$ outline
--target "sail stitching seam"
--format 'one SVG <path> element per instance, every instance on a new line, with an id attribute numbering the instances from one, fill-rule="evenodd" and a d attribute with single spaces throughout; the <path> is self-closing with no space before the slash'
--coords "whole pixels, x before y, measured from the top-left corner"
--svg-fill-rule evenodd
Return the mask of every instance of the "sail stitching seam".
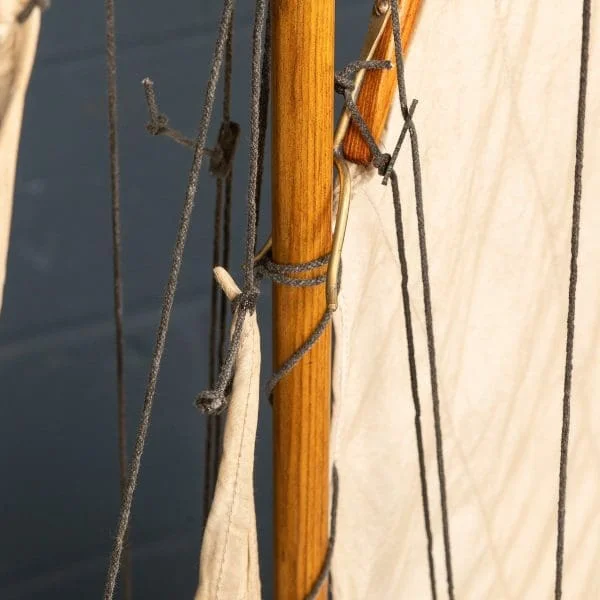
<path id="1" fill-rule="evenodd" d="M 226 540 L 220 562 L 217 589 L 217 599 L 220 597 L 222 586 L 224 571 L 225 559 L 227 552 L 230 538 L 229 534 L 233 519 L 234 505 L 238 496 L 237 492 L 238 488 L 241 462 L 240 456 L 244 445 L 244 439 L 246 435 L 246 427 L 250 398 L 256 373 L 253 368 L 248 385 L 248 389 L 246 395 L 244 418 L 242 429 L 242 435 L 240 441 L 240 447 L 237 454 L 236 474 L 234 484 L 234 493 L 228 516 L 228 521 L 226 533 Z M 248 338 L 252 335 L 252 355 L 250 361 L 250 365 L 254 364 L 256 352 L 256 332 L 254 327 L 251 332 L 247 332 L 241 343 L 247 343 Z"/>

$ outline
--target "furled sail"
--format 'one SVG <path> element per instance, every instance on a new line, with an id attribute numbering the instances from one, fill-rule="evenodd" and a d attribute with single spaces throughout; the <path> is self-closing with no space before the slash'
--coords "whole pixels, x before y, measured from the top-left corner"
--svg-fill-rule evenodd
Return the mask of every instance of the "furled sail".
<path id="1" fill-rule="evenodd" d="M 414 118 L 419 136 L 443 441 L 455 596 L 464 600 L 549 598 L 554 586 L 556 524 L 573 183 L 581 43 L 581 2 L 475 2 L 457 0 L 439 3 L 425 2 L 406 63 L 407 92 L 419 101 Z M 353 195 L 343 254 L 344 265 L 338 310 L 333 317 L 335 332 L 332 456 L 339 473 L 340 483 L 332 577 L 334 598 L 395 600 L 431 597 L 428 559 L 396 227 L 391 191 L 373 168 L 353 167 Z M 600 458 L 597 441 L 600 434 L 600 276 L 600 211 L 597 201 L 600 191 L 600 10 L 592 11 L 579 264 L 564 576 L 564 598 L 600 598 L 600 573 L 597 568 L 600 530 Z M 400 188 L 426 472 L 438 598 L 447 598 L 445 563 L 421 270 L 410 145 L 406 140 L 396 164 Z M 404 123 L 396 98 L 381 144 L 391 153 Z"/>
<path id="2" fill-rule="evenodd" d="M 253 479 L 254 456 L 259 400 L 260 364 L 260 339 L 255 311 L 244 318 L 229 402 L 229 406 L 224 434 L 223 449 L 213 501 L 206 525 L 201 549 L 199 586 L 195 598 L 199 600 L 260 600 L 260 583 Z M 217 268 L 214 273 L 230 301 L 234 301 L 241 292 L 224 268 Z"/>
<path id="3" fill-rule="evenodd" d="M 0 308 L 1 310 L 12 213 L 14 184 L 21 127 L 25 98 L 35 57 L 40 24 L 40 10 L 33 3 L 22 0 L 3 0 L 0 4 Z"/>

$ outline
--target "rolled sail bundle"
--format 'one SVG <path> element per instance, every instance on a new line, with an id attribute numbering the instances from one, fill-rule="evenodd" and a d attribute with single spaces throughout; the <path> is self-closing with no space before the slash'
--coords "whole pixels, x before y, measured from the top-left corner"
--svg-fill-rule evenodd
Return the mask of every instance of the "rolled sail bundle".
<path id="1" fill-rule="evenodd" d="M 418 134 L 426 237 L 447 503 L 449 552 L 445 551 L 432 397 L 431 366 L 410 139 L 407 135 L 395 168 L 398 174 L 409 302 L 405 304 L 392 190 L 373 167 L 353 167 L 351 208 L 343 253 L 343 271 L 335 329 L 332 457 L 339 473 L 339 497 L 332 574 L 333 597 L 345 600 L 431 598 L 433 561 L 437 597 L 468 600 L 554 597 L 558 486 L 578 108 L 582 38 L 582 2 L 478 2 L 455 0 L 424 3 L 404 67 L 408 102 L 418 99 L 414 120 Z M 563 598 L 600 598 L 600 478 L 598 442 L 600 434 L 600 235 L 600 6 L 592 2 L 589 67 L 572 390 L 563 589 Z M 382 150 L 392 153 L 404 123 L 396 95 L 381 143 Z M 419 466 L 414 397 L 419 392 L 424 470 Z M 411 380 L 406 319 L 410 311 L 417 386 Z M 433 560 L 429 560 L 421 475 L 425 477 Z"/>
<path id="2" fill-rule="evenodd" d="M 235 372 L 228 401 L 227 419 L 224 431 L 223 452 L 219 467 L 214 498 L 207 521 L 202 543 L 198 586 L 194 600 L 261 600 L 261 585 L 259 573 L 257 532 L 254 496 L 254 458 L 259 401 L 260 365 L 261 358 L 259 333 L 256 312 L 244 316 L 239 345 L 235 361 Z M 217 267 L 214 274 L 230 302 L 234 302 L 241 292 L 225 269 Z M 235 329 L 235 320 L 241 317 L 236 313 L 232 327 L 232 336 Z"/>
<path id="3" fill-rule="evenodd" d="M 15 177 L 22 120 L 26 94 L 35 57 L 40 25 L 40 9 L 37 3 L 25 0 L 1 0 L 0 5 L 0 311 L 2 306 L 3 291 L 6 273 L 6 265 L 10 232 Z"/>

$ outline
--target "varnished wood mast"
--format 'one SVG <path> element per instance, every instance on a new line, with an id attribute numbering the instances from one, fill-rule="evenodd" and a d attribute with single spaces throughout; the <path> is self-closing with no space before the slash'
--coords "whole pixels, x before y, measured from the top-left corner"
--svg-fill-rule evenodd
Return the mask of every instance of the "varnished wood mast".
<path id="1" fill-rule="evenodd" d="M 334 36 L 335 0 L 279 0 L 272 4 L 273 63 L 272 70 L 273 107 L 272 182 L 273 211 L 272 240 L 273 259 L 279 263 L 303 263 L 327 254 L 331 248 L 331 203 L 332 199 Z M 313 348 L 279 384 L 274 391 L 275 597 L 279 600 L 303 600 L 318 576 L 327 552 L 329 512 L 329 448 L 331 369 L 331 333 L 328 329 Z M 274 365 L 276 369 L 307 339 L 323 315 L 326 305 L 325 286 L 295 287 L 275 285 L 273 289 L 274 340 Z M 392 71 L 367 71 L 357 98 L 358 106 L 378 142 L 386 121 L 396 85 L 396 73 Z M 343 152 L 351 161 L 366 164 L 371 160 L 370 152 L 352 125 L 344 138 Z M 403 49 L 408 48 L 421 0 L 401 0 Z M 373 59 L 393 59 L 392 23 L 389 18 Z M 318 599 L 327 600 L 327 588 L 324 584 Z"/>
<path id="2" fill-rule="evenodd" d="M 357 106 L 375 139 L 379 143 L 386 122 L 397 85 L 396 72 L 395 67 L 389 70 L 371 70 L 366 72 L 356 100 Z M 356 125 L 351 124 L 344 139 L 342 148 L 344 156 L 349 161 L 365 165 L 369 164 L 373 158 Z M 401 0 L 400 5 L 401 27 L 401 41 L 404 55 L 407 52 L 415 27 L 420 9 L 422 4 L 422 0 Z M 389 60 L 395 63 L 393 34 L 391 18 L 389 17 L 372 58 L 374 60 Z"/>
<path id="3" fill-rule="evenodd" d="M 277 263 L 302 263 L 327 254 L 331 247 L 331 222 L 334 101 L 334 0 L 278 0 L 272 3 L 273 43 L 273 142 L 272 146 L 273 256 Z M 274 397 L 275 583 L 277 600 L 302 600 L 317 578 L 326 554 L 328 537 L 329 497 L 329 459 L 331 334 L 329 328 L 302 361 L 276 386 Z M 321 318 L 326 307 L 325 285 L 303 288 L 274 285 L 273 305 L 274 321 L 274 361 L 276 369 L 306 340 Z M 319 600 L 327 599 L 327 586 L 323 586 Z"/>

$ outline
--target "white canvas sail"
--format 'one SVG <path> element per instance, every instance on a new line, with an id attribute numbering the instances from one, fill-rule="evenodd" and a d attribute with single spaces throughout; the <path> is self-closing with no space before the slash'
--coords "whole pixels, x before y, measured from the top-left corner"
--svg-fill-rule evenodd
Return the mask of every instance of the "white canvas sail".
<path id="1" fill-rule="evenodd" d="M 456 597 L 464 600 L 550 598 L 554 584 L 557 494 L 563 385 L 576 123 L 581 40 L 581 3 L 534 0 L 530 2 L 425 2 L 405 66 L 408 95 L 419 100 L 415 116 L 420 146 L 449 511 Z M 338 310 L 334 316 L 335 339 L 332 456 L 341 477 L 333 567 L 333 598 L 398 600 L 430 597 L 427 557 L 395 225 L 391 191 L 373 169 L 353 169 L 353 195 L 343 255 L 344 267 Z M 597 200 L 600 193 L 600 11 L 593 10 L 586 128 L 568 486 L 564 598 L 599 598 L 600 480 L 598 444 L 600 429 L 600 276 L 600 211 Z M 410 146 L 406 141 L 396 167 L 400 181 L 428 481 L 434 541 L 438 597 L 447 598 L 437 471 Z M 404 122 L 395 101 L 382 143 L 391 152 Z"/>
<path id="2" fill-rule="evenodd" d="M 23 0 L 1 0 L 0 5 L 0 311 L 2 303 L 12 211 L 14 184 L 21 127 L 25 99 L 36 50 L 40 24 L 40 10 L 36 7 L 22 24 L 16 19 L 28 3 Z"/>
<path id="3" fill-rule="evenodd" d="M 419 134 L 445 460 L 455 596 L 464 600 L 548 598 L 554 587 L 557 501 L 576 125 L 581 39 L 581 5 L 542 1 L 475 4 L 460 0 L 439 5 L 425 2 L 406 64 L 407 93 L 420 101 L 415 118 Z M 431 596 L 400 270 L 392 194 L 374 169 L 352 166 L 352 204 L 343 252 L 344 265 L 338 309 L 333 318 L 335 335 L 331 456 L 340 480 L 332 570 L 332 597 L 342 600 L 424 598 Z M 600 432 L 600 370 L 600 277 L 596 274 L 600 258 L 600 211 L 595 200 L 600 191 L 600 77 L 600 14 L 595 10 L 592 19 L 580 248 L 564 579 L 564 598 L 600 598 L 600 575 L 596 567 L 600 546 L 600 458 L 596 441 Z M 199 598 L 257 598 L 259 594 L 252 474 L 258 388 L 257 323 L 252 315 L 243 326 L 254 341 L 243 343 L 238 357 L 218 484 L 202 549 Z M 447 595 L 422 282 L 410 148 L 407 141 L 397 162 L 409 274 L 408 287 L 414 332 L 438 597 Z M 391 151 L 404 124 L 396 97 L 382 141 L 383 150 Z M 250 421 L 239 420 L 250 409 Z"/>

